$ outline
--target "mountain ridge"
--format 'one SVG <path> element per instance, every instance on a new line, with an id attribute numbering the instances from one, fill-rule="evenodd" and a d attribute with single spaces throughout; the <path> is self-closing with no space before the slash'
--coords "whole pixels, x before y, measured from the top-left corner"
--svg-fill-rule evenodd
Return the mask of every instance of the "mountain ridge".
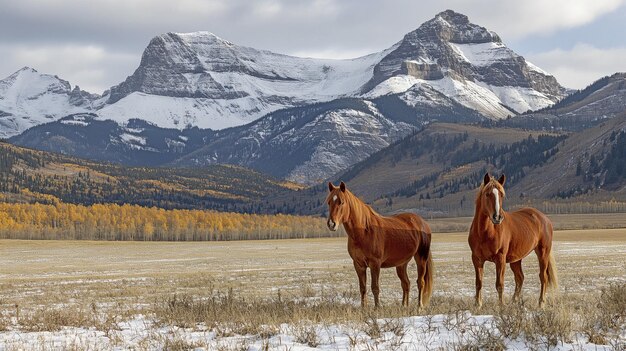
<path id="1" fill-rule="evenodd" d="M 81 112 L 94 112 L 102 119 L 111 119 L 123 124 L 134 118 L 144 119 L 165 128 L 185 128 L 192 125 L 202 128 L 219 129 L 246 124 L 276 110 L 348 97 L 373 97 L 405 91 L 415 84 L 427 85 L 490 118 L 500 118 L 553 104 L 565 92 L 555 79 L 506 47 L 495 32 L 470 22 L 466 16 L 447 9 L 406 35 L 402 40 L 382 51 L 357 58 L 341 60 L 302 58 L 236 45 L 209 32 L 177 33 L 171 32 L 155 36 L 147 45 L 137 69 L 122 82 L 110 88 L 100 98 L 89 94 L 91 106 L 83 110 L 68 110 L 65 115 Z M 402 78 L 406 85 L 399 90 L 395 78 Z M 371 95 L 373 89 L 382 84 L 375 96 Z M 471 103 L 475 98 L 480 98 L 481 104 Z M 390 92 L 388 85 L 396 86 Z"/>
<path id="2" fill-rule="evenodd" d="M 81 120 L 79 115 L 33 128 L 11 139 L 20 145 L 134 165 L 153 164 L 162 156 L 162 164 L 198 166 L 220 163 L 231 163 L 264 171 L 274 176 L 310 184 L 342 172 L 356 162 L 435 121 L 460 122 L 476 122 L 487 119 L 495 120 L 552 104 L 565 92 L 555 79 L 526 61 L 503 44 L 497 34 L 469 21 L 467 16 L 449 10 L 438 14 L 386 50 L 355 59 L 341 60 L 299 58 L 236 45 L 207 32 L 161 34 L 152 39 L 143 53 L 140 65 L 131 76 L 91 103 L 91 108 L 76 112 L 90 115 Z M 155 126 L 131 128 L 139 118 Z M 195 126 L 200 132 L 186 135 Z M 95 134 L 97 125 L 102 126 L 101 134 Z M 118 126 L 100 123 L 113 120 Z"/>

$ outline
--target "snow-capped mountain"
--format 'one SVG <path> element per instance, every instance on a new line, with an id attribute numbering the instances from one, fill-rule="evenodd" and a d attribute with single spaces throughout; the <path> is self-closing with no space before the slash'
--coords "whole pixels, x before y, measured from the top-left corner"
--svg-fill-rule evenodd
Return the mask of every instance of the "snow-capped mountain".
<path id="1" fill-rule="evenodd" d="M 549 106 L 565 95 L 565 91 L 554 78 L 505 46 L 497 34 L 470 22 L 466 16 L 448 10 L 439 14 L 386 50 L 360 58 L 348 60 L 329 60 L 293 57 L 236 45 L 207 32 L 185 33 L 169 33 L 155 37 L 145 50 L 139 67 L 126 81 L 110 89 L 106 97 L 106 105 L 97 113 L 101 118 L 124 122 L 133 118 L 143 118 L 162 127 L 181 129 L 189 125 L 203 128 L 220 129 L 245 124 L 276 110 L 348 97 L 374 98 L 382 95 L 402 93 L 417 85 L 425 85 L 490 118 L 496 119 Z"/>
<path id="2" fill-rule="evenodd" d="M 22 132 L 33 126 L 53 121 L 69 114 L 93 110 L 92 104 L 98 96 L 82 91 L 77 85 L 73 90 L 68 82 L 52 75 L 42 74 L 31 68 L 25 67 L 0 81 L 0 137 L 5 138 Z"/>
<path id="3" fill-rule="evenodd" d="M 374 67 L 388 51 L 350 60 L 329 60 L 293 57 L 236 45 L 207 32 L 191 33 L 169 33 L 155 37 L 145 50 L 139 68 L 122 83 L 110 89 L 106 106 L 98 112 L 102 119 L 110 119 L 122 122 L 132 118 L 145 118 L 161 127 L 180 128 L 190 125 L 202 128 L 220 129 L 249 123 L 270 112 L 280 109 L 327 101 L 346 96 L 356 95 L 361 87 L 371 78 Z"/>
<path id="4" fill-rule="evenodd" d="M 28 127 L 75 113 L 94 111 L 102 121 L 109 119 L 123 124 L 132 119 L 143 119 L 160 127 L 183 129 L 190 126 L 217 130 L 246 124 L 276 110 L 349 97 L 371 99 L 384 95 L 403 93 L 416 86 L 426 86 L 490 118 L 499 118 L 545 107 L 557 101 L 566 92 L 555 79 L 506 47 L 495 33 L 469 22 L 466 16 L 448 10 L 437 15 L 387 50 L 351 60 L 337 60 L 294 57 L 236 45 L 207 32 L 162 34 L 152 39 L 145 50 L 138 69 L 123 82 L 111 88 L 96 102 L 95 97 L 79 90 L 71 91 L 68 83 L 52 76 L 38 74 L 30 69 L 21 70 L 2 81 L 0 88 L 0 115 L 2 119 L 2 136 L 13 136 Z M 442 102 L 435 98 L 433 105 Z"/>
<path id="5" fill-rule="evenodd" d="M 150 164 L 204 165 L 215 163 L 232 163 L 258 169 L 276 176 L 307 183 L 330 177 L 432 121 L 460 122 L 502 118 L 551 105 L 566 92 L 553 77 L 526 61 L 503 44 L 497 34 L 470 22 L 466 16 L 445 10 L 386 50 L 353 60 L 338 60 L 299 58 L 236 45 L 207 32 L 162 34 L 151 40 L 136 71 L 123 82 L 111 88 L 99 98 L 81 92 L 82 103 L 68 98 L 66 104 L 50 110 L 66 112 L 51 114 L 44 120 L 25 120 L 33 125 L 71 114 L 76 114 L 61 121 L 36 127 L 10 140 L 22 145 L 135 165 Z M 131 127 L 142 123 L 149 127 Z M 115 121 L 117 125 L 102 122 Z M 87 112 L 91 115 L 75 115 Z"/>
<path id="6" fill-rule="evenodd" d="M 448 10 L 437 15 L 414 31 L 407 34 L 375 67 L 373 77 L 362 89 L 366 97 L 400 93 L 416 85 L 427 85 L 462 104 L 478 111 L 488 117 L 496 119 L 549 106 L 565 95 L 566 90 L 558 84 L 555 78 L 526 60 L 504 45 L 497 34 L 483 27 L 470 23 L 467 16 Z"/>

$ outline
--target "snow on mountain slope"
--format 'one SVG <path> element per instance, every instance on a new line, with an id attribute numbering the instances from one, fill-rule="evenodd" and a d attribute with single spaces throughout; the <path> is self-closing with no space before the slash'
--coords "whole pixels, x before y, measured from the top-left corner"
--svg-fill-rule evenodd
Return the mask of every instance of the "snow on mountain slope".
<path id="1" fill-rule="evenodd" d="M 0 137 L 4 138 L 18 134 L 33 126 L 52 121 L 69 114 L 88 111 L 92 109 L 91 101 L 96 97 L 82 91 L 77 87 L 73 90 L 68 82 L 51 75 L 42 74 L 31 68 L 25 67 L 10 76 L 0 81 Z"/>
<path id="2" fill-rule="evenodd" d="M 248 125 L 216 132 L 213 137 L 208 138 L 205 145 L 175 161 L 175 166 L 199 166 L 211 164 L 230 163 L 252 168 L 271 175 L 303 183 L 312 184 L 335 174 L 414 131 L 416 127 L 404 121 L 394 120 L 386 116 L 391 114 L 387 113 L 383 114 L 373 102 L 352 98 L 345 98 L 317 104 L 276 111 Z"/>
<path id="3" fill-rule="evenodd" d="M 303 100 L 325 100 L 355 93 L 370 77 L 374 66 L 385 55 L 386 51 L 354 59 L 342 60 L 318 59 L 294 57 L 232 44 L 208 32 L 167 34 L 178 36 L 194 52 L 205 70 L 211 73 L 212 78 L 223 86 L 228 86 L 247 93 L 255 90 L 264 95 L 281 95 L 293 97 Z M 201 77 L 203 73 L 189 73 L 189 81 Z M 218 64 L 215 56 L 222 57 L 227 56 L 227 59 L 221 59 Z M 237 68 L 226 72 L 224 68 Z M 248 74 L 232 74 L 232 72 L 243 73 Z"/>
<path id="4" fill-rule="evenodd" d="M 497 118 L 505 118 L 516 113 L 504 106 L 502 98 L 511 102 L 515 102 L 519 105 L 526 101 L 524 93 L 518 93 L 518 88 L 512 87 L 495 87 L 487 86 L 470 81 L 461 81 L 448 77 L 437 80 L 425 80 L 406 75 L 401 75 L 390 78 L 380 84 L 364 97 L 370 98 L 370 99 L 385 95 L 402 93 L 415 86 L 426 86 L 430 87 L 464 106 L 477 111 L 485 115 Z M 522 102 L 516 101 L 514 93 L 517 93 Z M 411 104 L 410 98 L 405 98 L 407 104 Z M 439 103 L 435 99 L 432 104 Z M 501 94 L 499 97 L 494 90 Z M 534 93 L 534 90 L 526 94 Z"/>
<path id="5" fill-rule="evenodd" d="M 554 103 L 547 96 L 540 92 L 533 89 L 508 86 L 496 86 L 484 84 L 479 84 L 494 93 L 503 104 L 518 113 L 522 113 L 531 110 L 537 110 L 551 105 Z"/>
<path id="6" fill-rule="evenodd" d="M 315 59 L 294 57 L 236 45 L 207 32 L 169 33 L 154 38 L 144 52 L 140 66 L 126 81 L 112 88 L 107 98 L 107 104 L 99 113 L 102 119 L 112 119 L 121 122 L 134 118 L 142 118 L 161 126 L 181 128 L 189 124 L 206 128 L 219 129 L 248 123 L 266 114 L 279 109 L 332 100 L 341 97 L 354 95 L 371 77 L 374 66 L 387 54 L 388 50 L 356 59 L 344 60 Z"/>
<path id="7" fill-rule="evenodd" d="M 244 118 L 241 111 L 253 111 L 258 114 L 264 114 L 268 111 L 272 111 L 285 107 L 275 103 L 259 101 L 250 96 L 227 100 L 221 100 L 202 98 L 171 97 L 134 92 L 112 105 L 105 105 L 98 113 L 98 120 L 112 120 L 125 125 L 130 119 L 137 118 L 143 119 L 163 128 L 173 128 L 182 129 L 189 126 L 195 126 L 201 128 L 222 129 L 249 123 L 248 119 Z"/>
<path id="8" fill-rule="evenodd" d="M 308 159 L 293 169 L 286 178 L 296 182 L 313 184 L 345 170 L 346 165 L 351 165 L 361 161 L 380 149 L 388 146 L 394 141 L 410 133 L 415 128 L 403 122 L 396 123 L 389 120 L 379 113 L 374 104 L 368 102 L 369 112 L 346 109 L 335 110 L 320 115 L 314 120 L 301 127 L 307 138 L 319 139 Z M 318 133 L 332 136 L 330 139 Z"/>
<path id="9" fill-rule="evenodd" d="M 467 62 L 475 66 L 489 66 L 503 60 L 509 60 L 519 56 L 500 42 L 489 42 L 485 43 L 478 43 L 462 44 L 448 43 L 455 53 Z"/>

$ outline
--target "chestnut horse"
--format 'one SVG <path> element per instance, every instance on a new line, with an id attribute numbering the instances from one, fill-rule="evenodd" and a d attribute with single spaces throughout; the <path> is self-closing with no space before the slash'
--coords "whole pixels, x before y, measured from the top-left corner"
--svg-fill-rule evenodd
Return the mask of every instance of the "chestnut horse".
<path id="1" fill-rule="evenodd" d="M 505 194 L 503 186 L 506 179 L 503 174 L 497 181 L 486 173 L 482 184 L 479 189 L 475 204 L 475 214 L 470 228 L 468 240 L 472 253 L 472 261 L 475 269 L 476 281 L 476 303 L 479 308 L 482 304 L 481 292 L 483 275 L 483 266 L 485 261 L 495 262 L 496 268 L 496 288 L 501 305 L 503 301 L 504 274 L 506 263 L 509 263 L 515 277 L 515 289 L 513 301 L 520 297 L 524 276 L 522 269 L 522 260 L 534 249 L 539 261 L 539 276 L 541 284 L 539 299 L 539 306 L 544 305 L 546 288 L 557 288 L 557 278 L 555 262 L 551 252 L 553 233 L 552 223 L 544 214 L 533 208 L 524 208 L 509 213 L 503 210 L 503 201 Z"/>
<path id="2" fill-rule="evenodd" d="M 404 213 L 389 217 L 385 217 L 380 215 L 350 192 L 343 181 L 338 188 L 329 182 L 329 194 L 326 201 L 329 207 L 329 217 L 327 223 L 330 230 L 336 231 L 342 223 L 348 236 L 348 251 L 358 276 L 362 308 L 367 305 L 366 296 L 366 268 L 370 268 L 372 282 L 371 287 L 374 298 L 375 307 L 379 307 L 379 280 L 380 268 L 395 267 L 403 290 L 402 306 L 409 306 L 409 298 L 410 282 L 407 272 L 407 267 L 412 258 L 416 260 L 418 275 L 418 304 L 420 308 L 429 301 L 432 292 L 433 266 L 430 249 L 431 237 L 431 230 L 427 223 L 416 214 Z"/>

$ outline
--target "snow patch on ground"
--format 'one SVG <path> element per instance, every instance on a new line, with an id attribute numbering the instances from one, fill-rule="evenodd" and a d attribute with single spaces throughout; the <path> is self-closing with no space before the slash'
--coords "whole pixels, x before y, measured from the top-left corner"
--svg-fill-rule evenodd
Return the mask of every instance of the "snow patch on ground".
<path id="1" fill-rule="evenodd" d="M 181 328 L 173 326 L 160 326 L 150 317 L 139 315 L 128 321 L 117 323 L 117 327 L 107 333 L 92 329 L 68 327 L 56 332 L 23 332 L 15 330 L 0 332 L 0 350 L 17 349 L 110 349 L 114 350 L 137 349 L 163 349 L 168 345 L 187 345 L 187 349 L 204 350 L 233 349 L 260 350 L 270 349 L 299 351 L 314 350 L 426 350 L 459 348 L 465 346 L 483 347 L 490 341 L 489 337 L 493 335 L 495 340 L 502 339 L 506 348 L 513 350 L 524 350 L 536 345 L 521 337 L 516 339 L 502 338 L 496 326 L 496 318 L 488 315 L 473 315 L 466 311 L 451 315 L 416 316 L 394 319 L 379 319 L 367 321 L 369 325 L 379 325 L 378 336 L 367 332 L 368 324 L 332 324 L 303 322 L 297 325 L 283 324 L 274 332 L 264 337 L 257 335 L 239 335 L 221 336 L 201 323 L 193 328 Z M 611 346 L 592 344 L 584 335 L 576 335 L 570 342 L 559 344 L 550 350 L 611 350 Z"/>
<path id="2" fill-rule="evenodd" d="M 125 133 L 120 136 L 120 137 L 123 141 L 129 144 L 147 145 L 146 144 L 146 138 L 139 136 L 126 133 Z"/>
<path id="3" fill-rule="evenodd" d="M 82 120 L 64 120 L 60 121 L 61 124 L 70 125 L 87 126 L 90 124 Z"/>

